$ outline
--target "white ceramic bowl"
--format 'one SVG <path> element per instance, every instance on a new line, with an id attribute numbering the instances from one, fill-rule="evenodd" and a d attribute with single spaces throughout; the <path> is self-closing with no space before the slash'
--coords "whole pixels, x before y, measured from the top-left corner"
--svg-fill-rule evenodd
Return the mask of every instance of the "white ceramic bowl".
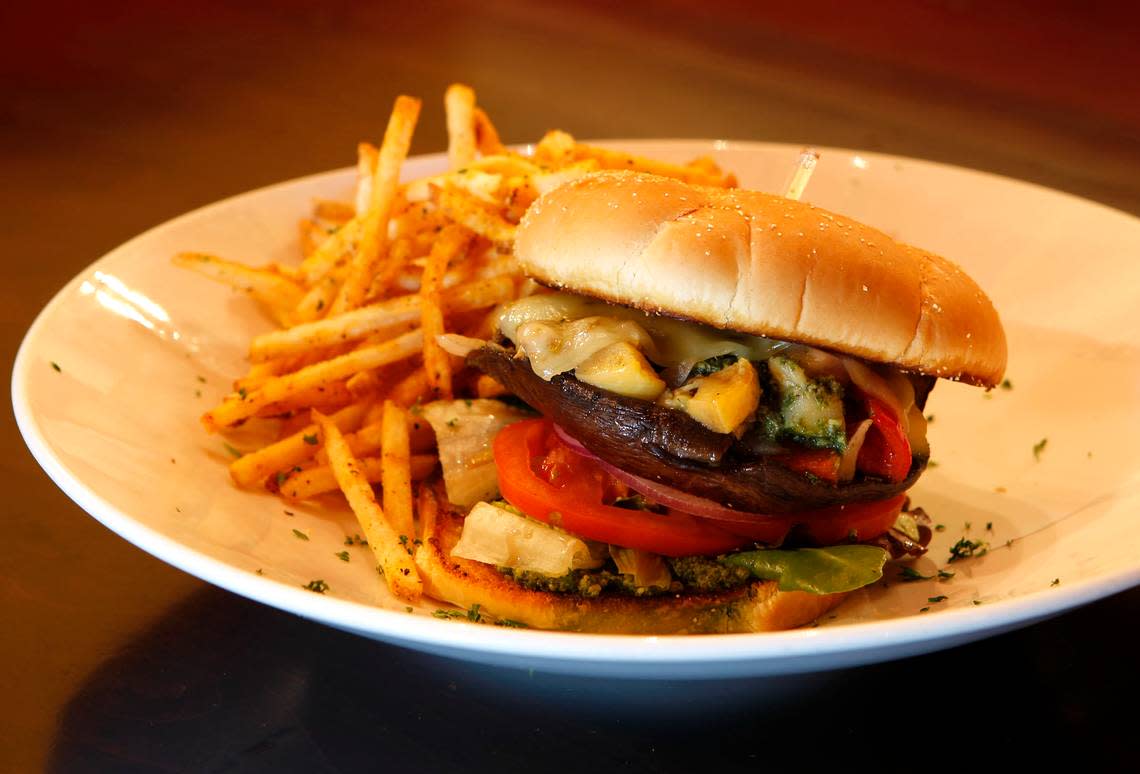
<path id="1" fill-rule="evenodd" d="M 17 421 L 33 454 L 56 483 L 85 510 L 138 547 L 213 584 L 320 622 L 397 644 L 471 660 L 584 674 L 682 678 L 788 673 L 847 666 L 931 651 L 1029 623 L 1139 583 L 1140 574 L 1140 354 L 1135 331 L 1140 329 L 1140 221 L 1112 209 L 1022 182 L 922 161 L 826 148 L 804 199 L 875 225 L 893 236 L 941 253 L 960 263 L 992 295 L 1009 336 L 1011 390 L 984 391 L 943 383 L 931 395 L 933 466 L 911 494 L 945 529 L 917 568 L 928 574 L 946 564 L 950 545 L 964 535 L 990 543 L 986 557 L 955 563 L 949 582 L 888 583 L 858 593 L 818 627 L 771 634 L 661 637 L 603 636 L 507 629 L 432 618 L 430 603 L 410 612 L 382 586 L 364 549 L 351 547 L 348 564 L 335 557 L 354 522 L 346 509 L 325 503 L 289 509 L 269 494 L 237 490 L 229 481 L 223 439 L 205 434 L 196 419 L 242 370 L 249 337 L 271 327 L 246 298 L 172 266 L 169 257 L 185 249 L 211 252 L 255 264 L 297 260 L 296 220 L 309 212 L 313 197 L 348 197 L 354 173 L 343 170 L 279 184 L 196 210 L 143 234 L 94 263 L 59 292 L 28 331 L 13 369 L 13 399 Z M 793 146 L 712 141 L 627 141 L 611 145 L 674 161 L 709 153 L 750 187 L 779 189 L 799 151 Z M 404 177 L 418 177 L 444 168 L 443 156 L 410 159 Z M 317 577 L 330 584 L 326 596 L 300 588 Z"/>

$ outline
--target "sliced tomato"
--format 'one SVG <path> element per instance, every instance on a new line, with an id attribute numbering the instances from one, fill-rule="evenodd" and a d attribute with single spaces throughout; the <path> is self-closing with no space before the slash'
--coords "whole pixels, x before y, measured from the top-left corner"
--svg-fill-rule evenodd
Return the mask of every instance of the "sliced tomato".
<path id="1" fill-rule="evenodd" d="M 887 500 L 840 505 L 814 511 L 809 518 L 803 518 L 804 529 L 812 541 L 819 545 L 831 545 L 840 543 L 866 541 L 882 535 L 894 524 L 906 499 L 906 494 L 901 494 Z"/>
<path id="2" fill-rule="evenodd" d="M 746 523 L 706 519 L 672 509 L 665 514 L 621 508 L 606 504 L 624 488 L 597 462 L 574 451 L 555 433 L 549 420 L 538 419 L 515 423 L 503 429 L 496 437 L 493 448 L 500 488 L 505 499 L 533 518 L 559 527 L 584 538 L 671 556 L 707 555 L 726 552 L 755 542 L 780 543 L 794 525 L 802 523 L 809 538 L 822 545 L 846 542 L 853 534 L 862 541 L 886 532 L 898 515 L 904 496 L 881 502 L 846 505 L 783 516 L 762 517 Z"/>
<path id="3" fill-rule="evenodd" d="M 505 499 L 531 517 L 562 528 L 580 537 L 670 556 L 717 554 L 742 547 L 757 539 L 729 532 L 710 522 L 682 513 L 660 514 L 605 505 L 606 474 L 596 463 L 571 451 L 554 433 L 550 421 L 540 419 L 515 423 L 501 430 L 494 441 L 494 453 L 501 491 Z M 791 527 L 781 524 L 780 539 Z"/>
<path id="4" fill-rule="evenodd" d="M 906 478 L 911 467 L 912 455 L 910 444 L 897 416 L 885 403 L 873 397 L 864 396 L 868 416 L 872 421 L 872 425 L 859 452 L 856 464 L 859 471 L 884 478 L 892 482 L 900 482 Z"/>
<path id="5" fill-rule="evenodd" d="M 797 472 L 808 473 L 822 480 L 834 483 L 838 482 L 838 477 L 841 458 L 837 453 L 831 450 L 803 449 L 784 457 L 784 463 L 790 469 Z"/>

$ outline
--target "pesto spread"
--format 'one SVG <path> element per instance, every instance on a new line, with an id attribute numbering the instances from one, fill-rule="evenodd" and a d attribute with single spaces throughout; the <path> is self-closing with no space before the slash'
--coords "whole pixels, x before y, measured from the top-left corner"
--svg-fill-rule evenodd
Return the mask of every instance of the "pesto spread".
<path id="1" fill-rule="evenodd" d="M 499 566 L 498 570 L 528 589 L 563 594 L 576 594 L 588 598 L 595 598 L 605 592 L 639 597 L 681 593 L 707 593 L 737 588 L 748 584 L 752 579 L 751 573 L 743 567 L 725 565 L 715 558 L 695 556 L 691 557 L 665 559 L 674 577 L 668 587 L 634 586 L 632 576 L 618 573 L 612 562 L 597 570 L 575 570 L 560 576 L 550 576 L 531 571 L 519 571 Z"/>

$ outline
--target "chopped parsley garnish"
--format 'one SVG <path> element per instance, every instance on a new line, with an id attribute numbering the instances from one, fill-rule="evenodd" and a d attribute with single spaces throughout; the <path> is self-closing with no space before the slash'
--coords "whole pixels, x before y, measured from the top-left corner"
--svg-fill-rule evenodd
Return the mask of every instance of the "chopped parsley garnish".
<path id="1" fill-rule="evenodd" d="M 499 619 L 495 621 L 495 625 L 498 626 L 512 628 L 529 628 L 528 624 L 510 619 Z"/>
<path id="2" fill-rule="evenodd" d="M 931 580 L 936 578 L 940 580 L 947 580 L 954 577 L 955 573 L 951 571 L 943 570 L 937 570 L 936 575 L 924 575 L 912 567 L 908 566 L 902 566 L 898 577 L 905 582 L 910 582 L 922 580 Z"/>
<path id="3" fill-rule="evenodd" d="M 459 423 L 459 418 L 452 418 L 446 422 L 448 427 L 453 428 L 457 427 Z"/>
<path id="4" fill-rule="evenodd" d="M 1047 438 L 1043 438 L 1034 445 L 1032 450 L 1035 460 L 1039 461 L 1041 453 L 1043 452 L 1047 444 L 1048 440 Z"/>
<path id="5" fill-rule="evenodd" d="M 295 528 L 292 531 L 295 537 L 301 540 L 308 541 L 310 540 L 309 536 L 303 532 Z"/>
<path id="6" fill-rule="evenodd" d="M 986 527 L 985 526 L 986 531 L 993 531 L 993 522 L 991 521 L 992 522 L 987 522 Z"/>
<path id="7" fill-rule="evenodd" d="M 934 578 L 934 575 L 924 575 L 912 567 L 908 566 L 904 566 L 900 568 L 899 578 L 906 582 L 910 582 L 922 580 L 929 580 Z"/>
<path id="8" fill-rule="evenodd" d="M 473 622 L 481 622 L 484 620 L 480 612 L 480 604 L 474 604 L 466 611 L 437 609 L 431 615 L 436 618 L 447 620 L 452 619 L 466 619 Z"/>
<path id="9" fill-rule="evenodd" d="M 287 479 L 287 473 L 284 471 L 278 471 L 275 475 L 275 481 L 278 488 L 280 488 Z"/>
<path id="10" fill-rule="evenodd" d="M 941 532 L 945 531 L 946 528 L 944 524 L 936 524 L 934 528 L 936 532 Z"/>
<path id="11" fill-rule="evenodd" d="M 412 613 L 413 611 L 413 607 L 411 606 L 405 606 L 405 611 L 409 613 Z"/>
<path id="12" fill-rule="evenodd" d="M 62 372 L 62 369 L 58 363 L 54 361 L 50 361 L 50 364 L 53 369 L 57 372 Z"/>
<path id="13" fill-rule="evenodd" d="M 316 593 L 323 594 L 329 589 L 329 585 L 324 580 L 319 579 L 310 581 L 308 584 L 303 585 L 302 588 L 312 591 Z"/>
<path id="14" fill-rule="evenodd" d="M 929 603 L 938 603 L 944 601 L 949 598 L 945 595 L 938 595 L 927 598 Z"/>
<path id="15" fill-rule="evenodd" d="M 247 396 L 247 390 L 243 387 L 244 388 L 239 388 L 237 392 L 238 392 L 239 397 L 244 400 Z"/>
<path id="16" fill-rule="evenodd" d="M 312 434 L 304 434 L 302 438 L 304 442 L 309 445 L 318 445 L 318 437 L 316 433 Z"/>
<path id="17" fill-rule="evenodd" d="M 344 545 L 349 546 L 356 545 L 367 546 L 368 544 L 366 540 L 358 534 L 354 534 L 353 536 L 346 536 L 344 540 Z"/>
<path id="18" fill-rule="evenodd" d="M 1052 587 L 1058 586 L 1060 583 L 1060 579 L 1058 578 L 1054 578 L 1050 585 Z"/>
<path id="19" fill-rule="evenodd" d="M 244 456 L 242 452 L 230 444 L 228 443 L 222 443 L 227 452 L 232 456 L 236 458 L 240 458 Z"/>
<path id="20" fill-rule="evenodd" d="M 964 537 L 951 547 L 950 552 L 949 562 L 953 562 L 961 559 L 984 556 L 988 549 L 988 544 L 984 541 L 972 541 Z"/>
<path id="21" fill-rule="evenodd" d="M 342 551 L 334 554 L 339 559 L 344 562 L 350 562 L 350 556 L 347 551 Z"/>
<path id="22" fill-rule="evenodd" d="M 1013 386 L 1010 380 L 1007 378 L 1000 383 L 1000 388 L 1007 391 L 1012 390 Z"/>

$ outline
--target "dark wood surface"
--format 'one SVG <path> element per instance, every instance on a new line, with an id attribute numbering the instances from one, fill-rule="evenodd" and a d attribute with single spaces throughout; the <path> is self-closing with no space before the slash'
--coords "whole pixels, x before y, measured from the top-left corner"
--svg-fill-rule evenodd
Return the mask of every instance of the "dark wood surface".
<path id="1" fill-rule="evenodd" d="M 8 370 L 21 336 L 51 294 L 86 265 L 130 236 L 193 207 L 271 182 L 352 163 L 356 141 L 379 136 L 392 98 L 401 91 L 426 98 L 414 153 L 444 149 L 441 92 L 450 80 L 469 81 L 509 141 L 528 141 L 557 126 L 582 137 L 719 137 L 837 145 L 929 158 L 1029 180 L 1140 213 L 1140 103 L 1136 20 L 1125 4 L 933 2 L 786 6 L 749 3 L 546 4 L 492 1 L 480 3 L 418 3 L 415 10 L 338 3 L 44 4 L 0 11 L 7 38 L 1 59 L 0 146 L 4 257 L 2 346 Z M 579 680 L 462 665 L 351 637 L 244 600 L 165 566 L 111 534 L 69 501 L 35 465 L 5 412 L 0 463 L 4 496 L 0 588 L 0 771 L 276 771 L 693 770 L 700 762 L 759 767 L 776 759 L 874 761 L 884 768 L 914 768 L 920 761 L 972 765 L 990 741 L 1033 757 L 1071 748 L 1109 768 L 1125 768 L 1130 743 L 1114 704 L 1140 689 L 1131 633 L 1140 611 L 1137 589 L 1033 627 L 954 650 L 890 664 L 794 679 L 693 684 Z"/>

